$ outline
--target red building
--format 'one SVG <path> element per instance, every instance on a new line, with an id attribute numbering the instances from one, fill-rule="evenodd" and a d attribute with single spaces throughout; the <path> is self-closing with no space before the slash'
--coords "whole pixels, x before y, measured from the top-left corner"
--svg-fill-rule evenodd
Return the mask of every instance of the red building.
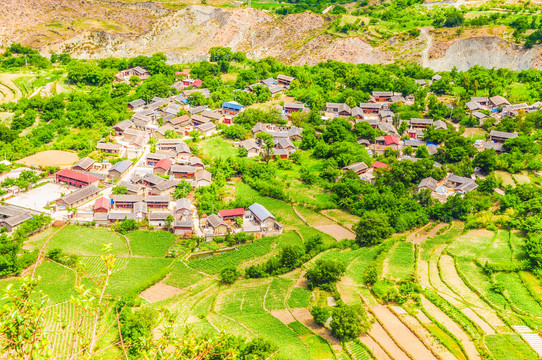
<path id="1" fill-rule="evenodd" d="M 97 199 L 94 205 L 94 212 L 97 213 L 108 213 L 108 212 L 110 208 L 110 200 L 104 197 L 101 197 Z"/>
<path id="2" fill-rule="evenodd" d="M 235 208 L 237 209 L 232 209 L 222 210 L 218 211 L 218 214 L 225 220 L 232 220 L 238 217 L 242 217 L 246 214 L 244 208 Z"/>
<path id="3" fill-rule="evenodd" d="M 97 185 L 100 179 L 93 175 L 79 171 L 66 169 L 63 169 L 55 174 L 56 182 L 59 183 L 64 183 L 68 185 L 81 188 L 92 185 Z"/>

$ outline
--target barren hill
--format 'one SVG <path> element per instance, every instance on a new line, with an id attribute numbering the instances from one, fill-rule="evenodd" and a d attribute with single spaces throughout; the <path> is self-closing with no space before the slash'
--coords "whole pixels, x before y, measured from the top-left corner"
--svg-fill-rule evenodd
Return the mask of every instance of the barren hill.
<path id="1" fill-rule="evenodd" d="M 7 3 L 0 8 L 0 18 L 7 20 L 0 28 L 0 45 L 18 42 L 39 48 L 43 53 L 58 52 L 67 52 L 79 58 L 100 58 L 108 56 L 125 56 L 148 55 L 158 52 L 164 52 L 172 63 L 197 61 L 205 59 L 209 48 L 215 46 L 228 46 L 237 51 L 244 51 L 249 57 L 257 59 L 272 56 L 291 64 L 312 64 L 330 59 L 356 63 L 386 63 L 398 59 L 422 62 L 437 70 L 450 70 L 454 65 L 459 69 L 465 69 L 476 64 L 487 67 L 507 67 L 518 70 L 535 67 L 540 63 L 540 49 L 524 50 L 507 42 L 496 35 L 488 36 L 472 33 L 459 39 L 429 41 L 429 32 L 425 31 L 419 38 L 395 45 L 401 52 L 390 50 L 387 43 L 374 48 L 359 37 L 354 37 L 330 35 L 327 30 L 331 19 L 328 15 L 319 15 L 308 12 L 280 18 L 266 11 L 249 8 L 220 8 L 208 6 L 192 5 L 179 10 L 170 9 L 152 1 L 142 2 L 124 2 L 116 0 L 3 0 Z"/>

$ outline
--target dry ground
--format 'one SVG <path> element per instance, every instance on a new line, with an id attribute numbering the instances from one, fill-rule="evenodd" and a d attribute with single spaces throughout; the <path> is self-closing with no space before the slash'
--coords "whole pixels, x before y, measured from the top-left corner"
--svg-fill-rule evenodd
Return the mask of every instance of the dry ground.
<path id="1" fill-rule="evenodd" d="M 182 292 L 183 290 L 166 284 L 162 282 L 158 282 L 158 283 L 154 285 L 143 291 L 140 295 L 140 297 L 147 301 L 151 303 L 156 302 L 167 299 L 176 295 Z"/>
<path id="2" fill-rule="evenodd" d="M 40 166 L 38 167 L 55 166 L 63 168 L 70 166 L 79 160 L 78 155 L 72 152 L 56 150 L 46 150 L 48 151 L 43 151 L 19 160 L 18 163 L 22 163 L 29 166 Z"/>

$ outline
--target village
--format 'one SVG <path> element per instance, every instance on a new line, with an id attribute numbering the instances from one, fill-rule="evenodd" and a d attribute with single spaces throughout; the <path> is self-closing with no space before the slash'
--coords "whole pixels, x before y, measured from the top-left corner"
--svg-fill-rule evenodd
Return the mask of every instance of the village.
<path id="1" fill-rule="evenodd" d="M 205 106 L 191 106 L 187 100 L 195 93 L 208 97 L 211 92 L 203 87 L 200 79 L 192 79 L 187 71 L 178 74 L 185 78 L 171 85 L 180 94 L 165 98 L 156 97 L 147 102 L 141 98 L 126 104 L 133 113 L 132 117 L 113 125 L 109 136 L 97 143 L 96 148 L 102 161 L 84 157 L 71 166 L 42 179 L 43 185 L 25 192 L 15 186 L 9 187 L 3 196 L 4 204 L 1 211 L 0 226 L 11 232 L 34 213 L 46 213 L 57 219 L 106 226 L 125 220 L 147 221 L 154 228 L 168 228 L 176 234 L 188 237 L 194 235 L 209 238 L 244 232 L 263 236 L 279 234 L 283 228 L 266 208 L 256 203 L 246 209 L 230 209 L 199 217 L 198 211 L 186 196 L 174 199 L 173 194 L 181 184 L 191 187 L 181 191 L 187 196 L 193 188 L 208 186 L 212 183 L 212 176 L 201 159 L 193 155 L 185 140 L 198 136 L 204 138 L 219 135 L 218 124 L 228 126 L 235 123 L 235 117 L 246 108 L 235 101 L 224 102 L 220 109 L 211 109 Z M 407 119 L 407 130 L 399 134 L 399 123 L 390 108 L 393 103 L 414 104 L 414 96 L 388 91 L 374 91 L 369 101 L 352 107 L 344 103 L 327 103 L 321 113 L 323 121 L 341 117 L 349 119 L 353 125 L 364 121 L 382 134 L 371 141 L 364 139 L 357 140 L 371 156 L 384 154 L 387 149 L 398 151 L 400 160 L 417 161 L 411 151 L 423 146 L 431 155 L 436 154 L 440 144 L 423 141 L 426 128 L 446 129 L 448 125 L 445 121 L 422 118 Z M 297 149 L 296 144 L 303 138 L 303 130 L 291 124 L 290 117 L 293 113 L 311 111 L 305 104 L 294 102 L 272 105 L 281 115 L 286 125 L 258 123 L 251 130 L 252 137 L 235 143 L 237 147 L 245 149 L 247 158 L 263 156 L 265 144 L 257 134 L 268 133 L 273 140 L 272 158 L 288 159 Z M 501 96 L 488 97 L 473 97 L 466 104 L 466 112 L 481 122 L 490 116 L 498 120 L 518 113 L 536 111 L 541 104 L 511 104 Z M 477 188 L 476 175 L 464 177 L 449 173 L 445 179 L 438 181 L 430 177 L 422 180 L 417 190 L 429 189 L 432 197 L 444 203 L 449 196 L 466 193 Z M 385 171 L 390 167 L 378 160 L 370 165 L 360 162 L 345 166 L 342 172 L 353 171 L 364 181 L 373 183 L 377 171 Z M 251 92 L 258 86 L 266 86 L 273 95 L 287 90 L 295 78 L 280 74 L 276 79 L 270 77 L 239 91 Z M 502 143 L 518 134 L 492 130 L 487 141 L 477 140 L 475 145 L 479 150 L 492 149 L 500 153 L 505 151 Z M 122 71 L 115 77 L 118 82 L 127 82 L 133 75 L 145 81 L 150 75 L 145 69 L 138 67 Z M 29 168 L 18 168 L 2 177 L 16 177 L 23 171 L 37 171 Z M 429 82 L 422 80 L 416 82 L 422 87 L 440 79 L 436 74 Z M 442 167 L 436 161 L 434 167 Z"/>

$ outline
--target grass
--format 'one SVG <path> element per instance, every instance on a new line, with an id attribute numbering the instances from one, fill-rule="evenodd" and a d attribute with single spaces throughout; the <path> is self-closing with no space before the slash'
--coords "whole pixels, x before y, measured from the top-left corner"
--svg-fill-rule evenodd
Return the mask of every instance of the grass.
<path id="1" fill-rule="evenodd" d="M 265 306 L 267 310 L 277 310 L 286 308 L 286 296 L 289 288 L 293 285 L 293 281 L 278 277 L 273 279 L 265 297 Z"/>
<path id="2" fill-rule="evenodd" d="M 319 336 L 312 334 L 314 335 L 310 335 L 302 336 L 301 339 L 307 346 L 309 348 L 310 354 L 312 359 L 320 360 L 329 359 L 333 359 L 333 352 L 328 342 Z"/>
<path id="3" fill-rule="evenodd" d="M 219 136 L 215 136 L 210 138 L 199 141 L 195 144 L 202 154 L 211 158 L 225 158 L 237 155 L 237 150 L 233 146 L 233 142 L 226 140 Z"/>
<path id="4" fill-rule="evenodd" d="M 449 253 L 458 257 L 463 257 L 471 259 L 475 259 L 483 253 L 492 244 L 495 234 L 487 230 L 471 230 L 468 232 L 455 238 L 452 243 L 448 248 Z"/>
<path id="5" fill-rule="evenodd" d="M 378 248 L 376 246 L 369 248 L 362 248 L 358 256 L 352 261 L 350 265 L 347 269 L 346 274 L 358 284 L 364 284 L 363 276 L 366 269 L 369 264 L 376 259 Z"/>
<path id="6" fill-rule="evenodd" d="M 324 210 L 325 214 L 331 217 L 336 220 L 339 224 L 348 228 L 348 229 L 352 229 L 353 225 L 357 224 L 358 223 L 360 218 L 356 215 L 350 214 L 342 210 L 336 209 L 330 209 L 328 210 Z"/>
<path id="7" fill-rule="evenodd" d="M 481 263 L 502 264 L 508 264 L 512 259 L 512 252 L 508 244 L 509 232 L 500 230 L 492 244 L 487 247 L 480 255 L 478 259 Z"/>
<path id="8" fill-rule="evenodd" d="M 263 312 L 263 303 L 265 294 L 270 284 L 270 279 L 260 279 L 256 280 L 248 280 L 239 282 L 225 291 L 222 295 L 224 302 L 219 308 L 219 312 L 229 315 L 242 315 L 253 314 Z"/>
<path id="9" fill-rule="evenodd" d="M 279 236 L 277 244 L 278 247 L 281 248 L 288 246 L 303 246 L 303 240 L 295 231 L 289 230 L 290 231 L 285 231 Z"/>
<path id="10" fill-rule="evenodd" d="M 69 300 L 72 296 L 76 296 L 77 294 L 74 289 L 75 281 L 75 272 L 72 270 L 56 263 L 49 261 L 45 261 L 40 265 L 39 265 L 36 271 L 36 276 L 40 278 L 37 288 L 38 291 L 42 291 L 46 295 L 47 295 L 52 303 L 60 303 Z"/>
<path id="11" fill-rule="evenodd" d="M 499 335 L 489 335 L 484 338 L 484 341 L 486 346 L 495 359 L 521 360 L 540 359 L 527 344 L 521 339 L 519 335 L 511 334 L 501 334 Z"/>
<path id="12" fill-rule="evenodd" d="M 311 293 L 309 290 L 303 288 L 295 287 L 294 287 L 291 293 L 289 298 L 287 299 L 287 303 L 290 308 L 305 308 L 309 306 Z"/>
<path id="13" fill-rule="evenodd" d="M 392 250 L 389 256 L 389 266 L 388 273 L 383 276 L 388 276 L 392 279 L 407 279 L 414 271 L 414 248 L 412 242 L 399 242 Z"/>
<path id="14" fill-rule="evenodd" d="M 24 241 L 23 248 L 28 250 L 32 250 L 41 249 L 41 248 L 49 236 L 50 236 L 58 229 L 51 226 L 38 233 L 35 234 L 29 237 Z"/>
<path id="15" fill-rule="evenodd" d="M 217 274 L 224 268 L 228 266 L 238 266 L 243 262 L 266 254 L 271 251 L 271 244 L 275 241 L 276 237 L 264 237 L 266 238 L 259 239 L 252 243 L 240 246 L 236 250 L 225 253 L 202 259 L 199 259 L 190 261 L 189 266 L 209 274 Z"/>
<path id="16" fill-rule="evenodd" d="M 58 232 L 48 243 L 46 250 L 57 248 L 63 249 L 64 253 L 82 255 L 104 255 L 103 244 L 111 244 L 111 254 L 118 255 L 128 255 L 129 253 L 127 245 L 124 239 L 118 234 L 103 228 L 95 228 L 73 225 L 68 225 Z"/>
<path id="17" fill-rule="evenodd" d="M 176 236 L 169 232 L 163 231 L 133 231 L 126 234 L 129 240 L 133 255 L 156 257 L 163 257 L 166 255 L 167 251 L 175 242 Z"/>
<path id="18" fill-rule="evenodd" d="M 500 273 L 495 276 L 499 283 L 503 285 L 505 289 L 505 293 L 512 303 L 527 314 L 538 317 L 542 316 L 542 306 L 532 297 L 527 289 L 523 284 L 517 273 Z"/>
<path id="19" fill-rule="evenodd" d="M 184 262 L 178 260 L 173 263 L 171 267 L 171 271 L 168 277 L 166 278 L 165 283 L 172 286 L 180 288 L 184 288 L 193 285 L 205 277 L 198 272 L 188 267 Z"/>
<path id="20" fill-rule="evenodd" d="M 233 315 L 232 317 L 243 324 L 262 337 L 276 344 L 279 348 L 279 354 L 285 357 L 293 359 L 311 359 L 313 358 L 296 332 L 268 313 L 260 313 L 245 316 L 239 315 Z"/>
<path id="21" fill-rule="evenodd" d="M 324 243 L 324 244 L 329 245 L 336 243 L 336 241 L 334 238 L 327 234 L 323 233 L 316 229 L 308 226 L 304 226 L 298 229 L 298 230 L 302 237 L 303 237 L 304 241 L 306 241 L 312 237 L 319 235 L 321 236 Z"/>
<path id="22" fill-rule="evenodd" d="M 140 292 L 160 279 L 165 273 L 169 264 L 173 261 L 170 259 L 148 258 L 139 258 L 135 257 L 129 259 L 124 271 L 113 273 L 110 279 L 110 283 L 107 289 L 107 291 L 110 295 L 117 296 L 127 295 Z"/>
<path id="23" fill-rule="evenodd" d="M 300 336 L 309 335 L 313 334 L 311 330 L 310 330 L 306 327 L 300 322 L 299 321 L 295 321 L 288 324 L 288 326 L 293 330 Z"/>

